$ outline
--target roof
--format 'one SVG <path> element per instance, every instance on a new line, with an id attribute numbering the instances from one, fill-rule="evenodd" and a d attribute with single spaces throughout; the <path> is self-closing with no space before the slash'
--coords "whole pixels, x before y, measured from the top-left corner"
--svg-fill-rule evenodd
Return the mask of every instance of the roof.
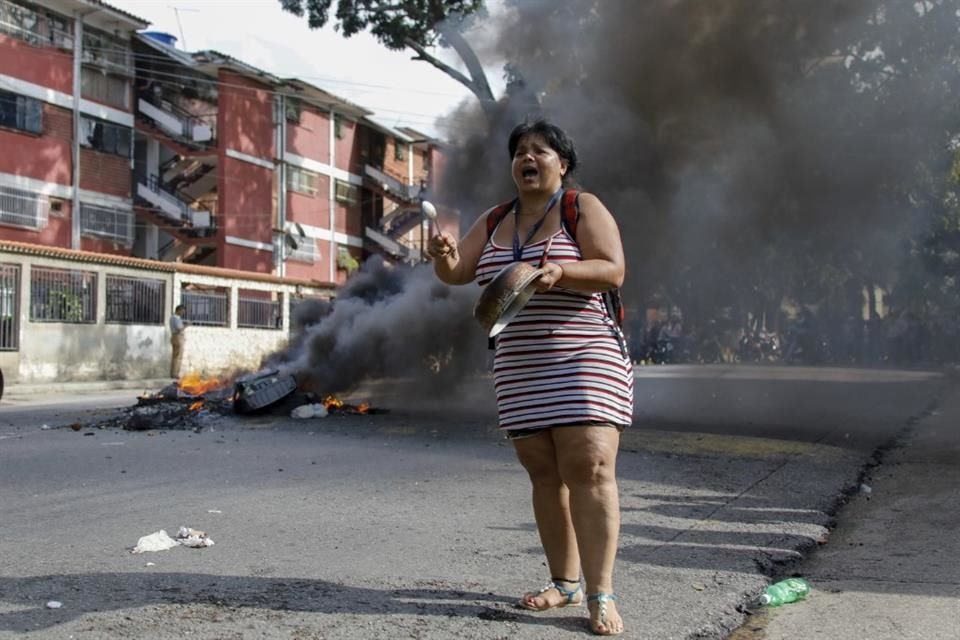
<path id="1" fill-rule="evenodd" d="M 29 243 L 0 240 L 0 251 L 12 253 L 58 259 L 66 259 L 78 262 L 105 265 L 136 268 L 160 272 L 170 272 L 249 280 L 278 284 L 307 286 L 317 288 L 336 288 L 338 284 L 313 280 L 281 277 L 271 274 L 183 263 L 151 260 L 118 255 L 76 250 Z"/>
<path id="2" fill-rule="evenodd" d="M 113 6 L 101 0 L 77 0 L 84 5 L 91 5 L 121 17 L 126 18 L 129 22 L 134 23 L 135 28 L 140 29 L 148 27 L 151 23 L 147 20 Z"/>
<path id="3" fill-rule="evenodd" d="M 363 121 L 372 125 L 377 129 L 404 142 L 411 143 L 415 140 L 399 129 L 386 124 L 385 122 L 378 117 L 373 115 L 368 115 L 363 118 Z"/>
<path id="4" fill-rule="evenodd" d="M 295 91 L 298 98 L 321 106 L 330 107 L 339 112 L 360 118 L 373 112 L 344 98 L 335 95 L 315 85 L 298 78 L 286 78 L 283 83 Z"/>
<path id="5" fill-rule="evenodd" d="M 171 58 L 175 61 L 185 66 L 191 67 L 195 67 L 196 63 L 192 54 L 172 46 L 163 43 L 156 39 L 142 33 L 135 35 L 135 40 L 142 43 Z"/>
<path id="6" fill-rule="evenodd" d="M 278 84 L 282 81 L 280 78 L 266 71 L 244 62 L 227 54 L 222 53 L 214 50 L 203 50 L 192 54 L 195 61 L 198 66 L 228 66 L 242 74 L 257 80 Z"/>

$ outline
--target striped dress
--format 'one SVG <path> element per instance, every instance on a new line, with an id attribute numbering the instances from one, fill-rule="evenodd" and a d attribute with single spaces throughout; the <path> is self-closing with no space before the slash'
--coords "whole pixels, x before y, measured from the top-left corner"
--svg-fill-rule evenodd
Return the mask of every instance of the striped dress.
<path id="1" fill-rule="evenodd" d="M 554 287 L 551 291 L 535 293 L 526 306 L 496 338 L 494 377 L 500 428 L 506 430 L 528 429 L 589 423 L 607 423 L 625 427 L 632 422 L 633 400 L 633 372 L 631 359 L 622 352 L 619 331 L 599 293 L 590 294 Z M 491 238 L 482 252 L 477 269 L 477 282 L 484 287 L 505 266 L 513 262 L 513 249 L 496 245 Z M 560 264 L 581 260 L 579 246 L 562 227 L 553 237 L 548 260 Z M 538 264 L 545 245 L 545 240 L 524 247 L 523 260 L 534 265 Z"/>

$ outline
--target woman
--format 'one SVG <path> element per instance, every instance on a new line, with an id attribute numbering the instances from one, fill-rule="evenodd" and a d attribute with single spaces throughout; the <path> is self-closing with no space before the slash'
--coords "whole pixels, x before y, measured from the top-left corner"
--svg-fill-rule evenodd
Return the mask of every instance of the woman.
<path id="1" fill-rule="evenodd" d="M 498 209 L 487 210 L 459 242 L 446 232 L 431 238 L 428 247 L 438 278 L 449 284 L 488 283 L 504 265 L 519 259 L 538 265 L 545 250 L 549 250 L 535 294 L 525 308 L 496 338 L 494 369 L 500 428 L 506 432 L 531 480 L 534 514 L 552 578 L 544 589 L 522 595 L 519 605 L 537 611 L 580 604 L 587 599 L 591 630 L 598 635 L 622 634 L 624 624 L 617 610 L 613 587 L 613 574 L 620 520 L 615 468 L 620 433 L 632 419 L 633 373 L 618 325 L 605 304 L 601 293 L 620 286 L 624 276 L 624 257 L 618 226 L 600 200 L 590 193 L 578 194 L 579 214 L 574 238 L 561 216 L 560 196 L 576 165 L 575 146 L 561 129 L 544 121 L 516 126 L 508 141 L 518 199 L 488 237 L 487 219 Z M 586 585 L 586 599 L 581 584 L 581 571 Z"/>

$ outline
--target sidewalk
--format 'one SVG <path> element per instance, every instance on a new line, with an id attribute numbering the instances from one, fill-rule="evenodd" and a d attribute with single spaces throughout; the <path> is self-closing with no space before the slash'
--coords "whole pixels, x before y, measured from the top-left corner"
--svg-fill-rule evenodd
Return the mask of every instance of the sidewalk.
<path id="1" fill-rule="evenodd" d="M 960 385 L 956 381 L 946 391 L 937 410 L 918 422 L 863 480 L 870 489 L 857 494 L 838 514 L 838 525 L 827 543 L 794 570 L 808 579 L 814 589 L 807 601 L 766 611 L 750 619 L 733 638 L 743 640 L 802 638 L 892 640 L 957 640 L 960 636 L 960 503 Z"/>
<path id="2" fill-rule="evenodd" d="M 0 401 L 0 407 L 5 402 L 17 400 L 24 400 L 41 396 L 61 395 L 103 391 L 126 390 L 158 390 L 169 384 L 172 379 L 168 378 L 158 379 L 115 380 L 56 382 L 26 383 L 7 383 Z"/>

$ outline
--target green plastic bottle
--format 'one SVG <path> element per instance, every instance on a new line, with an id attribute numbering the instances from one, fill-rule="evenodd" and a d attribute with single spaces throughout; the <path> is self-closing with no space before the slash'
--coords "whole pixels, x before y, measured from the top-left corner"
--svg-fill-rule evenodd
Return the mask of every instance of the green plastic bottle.
<path id="1" fill-rule="evenodd" d="M 775 607 L 794 602 L 806 598 L 810 591 L 810 586 L 804 579 L 794 577 L 778 582 L 767 587 L 765 591 L 759 598 L 759 604 L 770 607 Z"/>

